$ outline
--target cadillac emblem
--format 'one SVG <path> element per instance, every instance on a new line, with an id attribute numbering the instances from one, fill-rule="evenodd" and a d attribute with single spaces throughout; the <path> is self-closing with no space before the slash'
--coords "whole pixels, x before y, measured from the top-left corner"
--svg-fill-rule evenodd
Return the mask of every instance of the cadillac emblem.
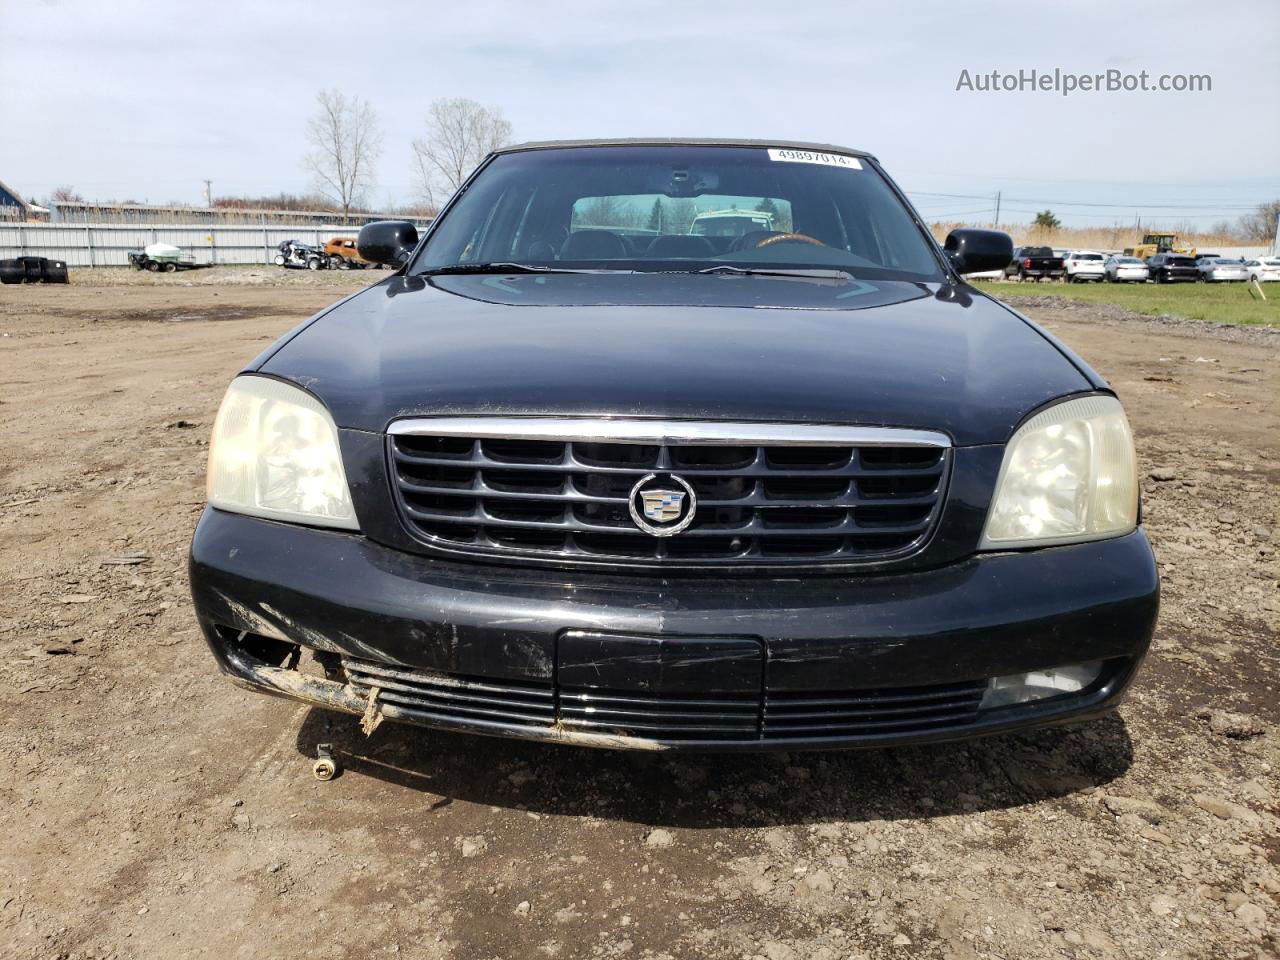
<path id="1" fill-rule="evenodd" d="M 632 519 L 641 530 L 654 536 L 663 537 L 674 535 L 687 528 L 693 519 L 696 508 L 696 496 L 691 486 L 681 478 L 671 475 L 650 474 L 639 481 L 631 490 L 629 507 Z"/>

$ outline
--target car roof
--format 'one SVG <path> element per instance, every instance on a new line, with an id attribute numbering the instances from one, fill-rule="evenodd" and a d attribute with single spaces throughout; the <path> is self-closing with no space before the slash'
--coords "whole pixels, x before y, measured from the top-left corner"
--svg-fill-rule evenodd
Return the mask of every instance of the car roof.
<path id="1" fill-rule="evenodd" d="M 874 154 L 861 150 L 832 144 L 799 141 L 714 138 L 643 137 L 633 138 L 530 141 L 499 148 L 492 153 L 499 154 L 536 150 L 568 148 L 650 146 L 768 147 L 835 153 L 875 160 Z"/>

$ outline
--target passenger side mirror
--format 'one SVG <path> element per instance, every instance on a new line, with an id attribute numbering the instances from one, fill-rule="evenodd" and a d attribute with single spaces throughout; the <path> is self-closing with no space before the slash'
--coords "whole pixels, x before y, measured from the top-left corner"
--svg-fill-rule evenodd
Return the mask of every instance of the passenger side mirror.
<path id="1" fill-rule="evenodd" d="M 950 232 L 945 241 L 944 250 L 957 273 L 963 274 L 1002 269 L 1013 260 L 1013 244 L 1010 236 L 1003 232 L 979 229 L 958 229 Z"/>
<path id="2" fill-rule="evenodd" d="M 361 228 L 358 238 L 357 245 L 361 257 L 367 261 L 399 267 L 406 262 L 418 243 L 418 235 L 415 226 L 408 221 L 394 220 L 372 222 Z"/>

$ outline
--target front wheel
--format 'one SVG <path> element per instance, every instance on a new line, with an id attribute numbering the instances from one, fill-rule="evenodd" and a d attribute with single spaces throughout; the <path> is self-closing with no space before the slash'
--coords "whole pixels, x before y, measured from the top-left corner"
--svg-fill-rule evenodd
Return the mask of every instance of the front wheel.
<path id="1" fill-rule="evenodd" d="M 316 271 L 320 269 L 321 263 L 318 258 L 310 258 L 307 262 L 307 269 L 309 270 Z"/>
<path id="2" fill-rule="evenodd" d="M 151 272 L 158 272 L 160 268 L 160 264 L 155 261 L 148 261 L 146 264 L 146 269 Z"/>
<path id="3" fill-rule="evenodd" d="M 277 254 L 273 261 L 275 265 L 283 267 L 285 265 L 286 261 L 285 257 L 281 254 Z"/>

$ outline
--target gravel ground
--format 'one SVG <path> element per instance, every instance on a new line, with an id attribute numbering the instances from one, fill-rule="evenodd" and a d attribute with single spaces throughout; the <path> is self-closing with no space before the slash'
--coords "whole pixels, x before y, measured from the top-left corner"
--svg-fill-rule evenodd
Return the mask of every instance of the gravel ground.
<path id="1" fill-rule="evenodd" d="M 1139 440 L 1147 527 L 1160 557 L 1166 591 L 1154 649 L 1125 708 L 1104 722 L 951 746 L 850 753 L 671 758 L 577 750 L 432 733 L 385 723 L 366 741 L 352 719 L 246 693 L 217 677 L 188 607 L 184 555 L 201 503 L 206 438 L 222 389 L 240 365 L 301 318 L 378 275 L 218 269 L 160 277 L 104 271 L 78 275 L 72 287 L 0 287 L 0 837 L 0 957 L 135 957 L 718 958 L 1202 958 L 1273 958 L 1280 947 L 1280 764 L 1278 494 L 1280 486 L 1280 342 L 1049 301 L 1025 307 L 1103 372 L 1123 395 Z M 334 741 L 347 771 L 327 785 L 312 780 L 309 761 L 319 741 Z"/>
<path id="2" fill-rule="evenodd" d="M 222 287 L 265 286 L 288 289 L 303 287 L 329 287 L 357 289 L 388 276 L 379 266 L 361 269 L 311 271 L 303 269 L 268 266 L 214 266 L 158 276 L 148 272 L 124 268 L 108 268 L 74 271 L 72 279 L 77 286 L 112 287 L 143 287 L 155 290 L 194 287 Z"/>

